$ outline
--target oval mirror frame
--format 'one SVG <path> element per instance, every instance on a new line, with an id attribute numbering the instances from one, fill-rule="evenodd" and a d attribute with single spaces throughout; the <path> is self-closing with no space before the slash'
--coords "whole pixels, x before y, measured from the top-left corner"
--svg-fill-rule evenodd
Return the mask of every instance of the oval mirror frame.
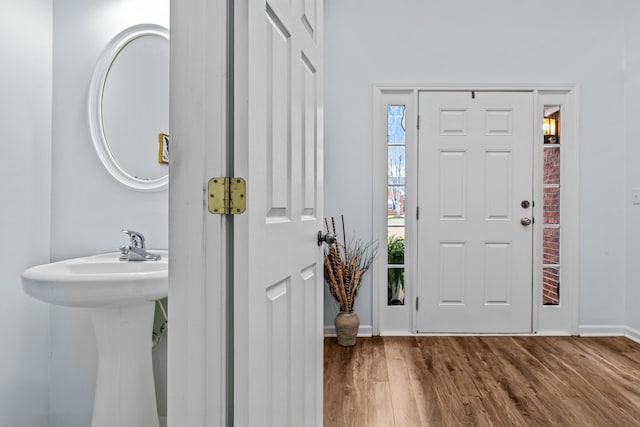
<path id="1" fill-rule="evenodd" d="M 144 192 L 153 192 L 165 190 L 168 186 L 168 174 L 156 179 L 140 179 L 130 174 L 119 165 L 109 147 L 103 124 L 103 109 L 102 102 L 104 89 L 109 71 L 119 53 L 131 42 L 141 37 L 150 36 L 159 36 L 169 41 L 169 30 L 159 25 L 153 24 L 140 24 L 127 28 L 120 33 L 106 46 L 95 67 L 90 86 L 88 103 L 90 128 L 93 144 L 98 155 L 105 168 L 117 181 L 134 190 Z"/>

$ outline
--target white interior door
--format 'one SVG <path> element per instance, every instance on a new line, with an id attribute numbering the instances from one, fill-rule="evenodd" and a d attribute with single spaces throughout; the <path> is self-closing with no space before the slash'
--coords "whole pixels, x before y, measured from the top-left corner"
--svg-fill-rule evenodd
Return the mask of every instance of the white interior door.
<path id="1" fill-rule="evenodd" d="M 515 333 L 531 331 L 532 289 L 532 225 L 526 225 L 533 212 L 532 205 L 533 95 L 529 92 L 419 92 L 419 168 L 418 201 L 420 208 L 418 227 L 418 284 L 419 306 L 417 313 L 417 329 L 421 332 Z"/>
<path id="2" fill-rule="evenodd" d="M 322 0 L 260 0 L 235 2 L 235 174 L 247 180 L 247 212 L 235 218 L 234 303 L 234 418 L 236 426 L 320 426 L 322 422 L 322 339 L 323 269 L 321 248 L 317 245 L 316 236 L 322 225 L 323 208 L 322 119 Z"/>

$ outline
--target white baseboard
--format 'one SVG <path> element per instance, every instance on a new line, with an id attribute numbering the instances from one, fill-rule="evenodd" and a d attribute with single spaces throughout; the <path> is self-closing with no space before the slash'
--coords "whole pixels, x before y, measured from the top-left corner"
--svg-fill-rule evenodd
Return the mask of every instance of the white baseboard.
<path id="1" fill-rule="evenodd" d="M 372 337 L 372 325 L 360 325 L 358 332 L 358 337 Z M 324 337 L 335 337 L 336 335 L 335 326 L 331 325 L 324 325 Z"/>
<path id="2" fill-rule="evenodd" d="M 640 343 L 640 331 L 623 325 L 579 325 L 579 335 L 585 337 L 612 336 L 624 336 L 636 342 Z M 398 331 L 400 332 L 384 332 L 380 334 L 383 336 L 406 336 L 429 335 L 452 335 L 450 334 L 416 334 Z M 358 333 L 358 337 L 372 337 L 372 325 L 360 325 Z M 565 336 L 570 334 L 560 331 L 543 331 L 536 334 L 538 336 Z M 324 337 L 336 337 L 335 327 L 332 325 L 324 325 Z M 533 334 L 514 334 L 517 335 L 535 335 Z M 477 335 L 475 334 L 462 334 L 465 335 Z M 488 334 L 476 334 L 485 336 Z"/>
<path id="3" fill-rule="evenodd" d="M 391 337 L 404 336 L 414 336 L 418 335 L 418 334 L 406 331 L 381 331 L 379 336 L 387 336 Z"/>
<path id="4" fill-rule="evenodd" d="M 627 329 L 627 327 L 623 325 L 579 325 L 579 335 L 586 337 L 609 336 L 624 336 Z"/>
<path id="5" fill-rule="evenodd" d="M 610 336 L 624 336 L 636 342 L 640 343 L 640 331 L 623 325 L 581 325 L 579 328 L 579 335 L 587 337 Z"/>
<path id="6" fill-rule="evenodd" d="M 571 336 L 571 333 L 570 333 L 566 331 L 560 331 L 547 330 L 543 331 L 538 331 L 534 334 L 537 336 L 543 336 L 543 337 L 547 336 L 551 337 L 556 336 Z"/>
<path id="7" fill-rule="evenodd" d="M 640 331 L 637 330 L 629 327 L 628 326 L 626 331 L 625 336 L 630 339 L 638 343 L 640 343 Z"/>

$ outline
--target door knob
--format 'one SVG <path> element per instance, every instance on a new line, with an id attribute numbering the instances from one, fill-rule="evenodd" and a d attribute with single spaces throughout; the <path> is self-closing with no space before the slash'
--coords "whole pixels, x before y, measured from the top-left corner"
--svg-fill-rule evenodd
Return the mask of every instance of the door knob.
<path id="1" fill-rule="evenodd" d="M 531 225 L 533 223 L 532 219 L 525 217 L 523 219 L 522 217 L 520 221 L 522 225 L 527 226 Z"/>
<path id="2" fill-rule="evenodd" d="M 336 236 L 332 233 L 326 232 L 328 233 L 323 233 L 323 231 L 318 231 L 317 238 L 318 247 L 319 246 L 321 246 L 323 242 L 328 244 L 332 244 L 336 242 Z"/>

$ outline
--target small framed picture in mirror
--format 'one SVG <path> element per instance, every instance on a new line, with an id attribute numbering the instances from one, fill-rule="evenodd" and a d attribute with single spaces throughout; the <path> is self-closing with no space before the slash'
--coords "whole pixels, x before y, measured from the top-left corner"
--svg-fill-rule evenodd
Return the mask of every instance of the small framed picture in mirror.
<path id="1" fill-rule="evenodd" d="M 160 132 L 158 142 L 159 140 L 158 157 L 158 162 L 162 164 L 169 164 L 169 135 L 161 133 Z"/>

